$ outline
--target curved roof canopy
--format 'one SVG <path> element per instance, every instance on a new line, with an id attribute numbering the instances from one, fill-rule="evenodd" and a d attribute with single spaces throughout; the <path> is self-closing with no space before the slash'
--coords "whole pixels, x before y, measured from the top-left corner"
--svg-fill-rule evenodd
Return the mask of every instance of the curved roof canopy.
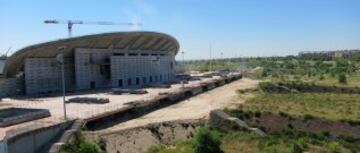
<path id="1" fill-rule="evenodd" d="M 72 57 L 73 55 L 74 48 L 83 48 L 106 49 L 110 48 L 115 49 L 137 50 L 146 51 L 163 51 L 176 55 L 179 49 L 179 44 L 177 40 L 173 37 L 169 35 L 163 33 L 151 32 L 137 31 L 135 32 L 120 32 L 97 34 L 58 40 L 34 45 L 24 48 L 18 51 L 8 58 L 4 68 L 4 73 L 3 73 L 5 77 L 12 77 L 16 75 L 23 68 L 25 59 L 28 58 L 52 58 L 61 52 L 64 53 L 65 57 Z"/>

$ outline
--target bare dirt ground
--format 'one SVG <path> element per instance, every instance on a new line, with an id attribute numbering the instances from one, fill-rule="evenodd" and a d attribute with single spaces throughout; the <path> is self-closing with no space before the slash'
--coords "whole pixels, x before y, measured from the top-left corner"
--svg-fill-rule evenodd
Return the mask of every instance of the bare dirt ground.
<path id="1" fill-rule="evenodd" d="M 219 109 L 232 106 L 241 103 L 245 101 L 236 93 L 236 89 L 256 88 L 258 81 L 245 78 L 244 79 L 238 80 L 234 82 L 212 90 L 196 96 L 190 98 L 179 103 L 150 113 L 143 116 L 139 118 L 127 121 L 105 129 L 93 132 L 102 132 L 106 133 L 111 132 L 148 125 L 147 124 L 163 122 L 168 121 L 179 120 L 196 119 L 207 118 L 210 111 L 215 109 Z"/>

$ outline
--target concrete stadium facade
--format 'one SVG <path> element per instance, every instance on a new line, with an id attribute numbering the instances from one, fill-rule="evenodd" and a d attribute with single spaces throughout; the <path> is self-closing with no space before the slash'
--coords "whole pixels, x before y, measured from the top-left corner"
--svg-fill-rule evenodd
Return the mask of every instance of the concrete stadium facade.
<path id="1" fill-rule="evenodd" d="M 64 60 L 66 87 L 67 92 L 104 88 L 135 88 L 143 85 L 167 82 L 173 80 L 175 76 L 175 72 L 174 68 L 175 62 L 175 56 L 179 49 L 179 45 L 176 39 L 166 34 L 154 32 L 118 32 L 116 33 L 109 33 L 92 35 L 60 40 L 31 46 L 18 51 L 9 58 L 6 62 L 3 73 L 4 78 L 0 82 L 0 88 L 4 89 L 2 97 L 16 94 L 39 95 L 60 92 L 62 87 L 61 80 L 61 65 L 56 58 L 59 54 L 64 54 Z M 12 80 L 10 86 L 8 80 Z M 1 82 L 5 83 L 3 88 Z M 16 87 L 16 89 L 7 87 Z"/>

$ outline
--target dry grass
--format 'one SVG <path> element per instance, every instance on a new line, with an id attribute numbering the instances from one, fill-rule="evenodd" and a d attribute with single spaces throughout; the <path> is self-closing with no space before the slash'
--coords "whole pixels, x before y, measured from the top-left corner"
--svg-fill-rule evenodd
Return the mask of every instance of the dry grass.
<path id="1" fill-rule="evenodd" d="M 283 77 L 279 78 L 275 78 L 270 76 L 266 78 L 264 78 L 264 80 L 277 82 L 288 81 L 303 82 L 310 83 L 314 83 L 317 85 L 333 86 L 348 87 L 360 87 L 360 75 L 358 74 L 353 74 L 351 75 L 347 75 L 347 83 L 345 84 L 339 83 L 338 80 L 338 76 L 323 75 L 323 79 L 320 79 L 320 76 L 314 76 L 310 77 L 297 75 L 284 75 Z"/>
<path id="2" fill-rule="evenodd" d="M 346 94 L 324 93 L 315 93 L 317 94 L 309 93 L 287 94 L 278 94 L 257 92 L 253 92 L 254 96 L 250 98 L 243 104 L 238 107 L 243 110 L 247 110 L 263 112 L 265 111 L 278 113 L 283 112 L 292 115 L 299 116 L 310 115 L 327 119 L 334 120 L 343 120 L 360 121 L 360 95 L 354 94 Z"/>

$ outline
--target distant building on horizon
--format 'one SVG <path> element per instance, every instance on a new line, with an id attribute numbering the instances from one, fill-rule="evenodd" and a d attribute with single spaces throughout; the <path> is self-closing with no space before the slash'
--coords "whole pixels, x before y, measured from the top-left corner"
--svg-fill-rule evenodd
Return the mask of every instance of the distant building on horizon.
<path id="1" fill-rule="evenodd" d="M 327 51 L 305 51 L 299 52 L 298 56 L 301 57 L 327 57 L 331 58 L 332 57 L 345 58 L 349 58 L 353 56 L 360 56 L 360 49 L 355 49 L 353 50 L 345 50 Z"/>

